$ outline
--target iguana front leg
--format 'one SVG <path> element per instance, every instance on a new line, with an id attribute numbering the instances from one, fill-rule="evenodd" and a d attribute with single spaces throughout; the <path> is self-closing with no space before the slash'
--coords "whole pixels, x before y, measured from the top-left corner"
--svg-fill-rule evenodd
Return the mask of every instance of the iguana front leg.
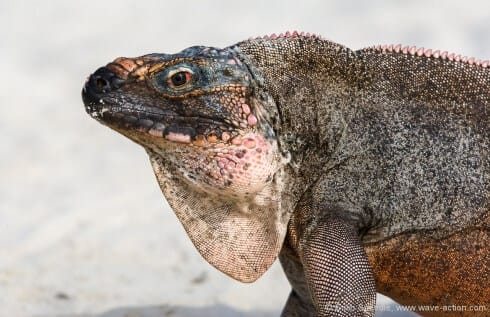
<path id="1" fill-rule="evenodd" d="M 346 317 L 357 316 L 361 317 L 374 316 L 374 309 L 376 297 L 375 283 L 364 248 L 359 240 L 356 227 L 348 221 L 329 216 L 314 223 L 309 223 L 306 230 L 298 237 L 293 236 L 298 232 L 303 232 L 294 229 L 290 230 L 290 241 L 297 245 L 281 252 L 281 262 L 292 285 L 293 289 L 282 315 L 283 317 L 300 316 L 325 316 Z M 297 242 L 293 242 L 297 238 Z"/>

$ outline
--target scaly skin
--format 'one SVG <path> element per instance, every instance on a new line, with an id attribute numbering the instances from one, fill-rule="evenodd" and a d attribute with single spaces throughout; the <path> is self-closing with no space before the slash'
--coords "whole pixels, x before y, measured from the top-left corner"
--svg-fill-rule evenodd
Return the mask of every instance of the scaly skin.
<path id="1" fill-rule="evenodd" d="M 490 136 L 490 63 L 443 52 L 397 46 L 382 46 L 356 51 L 309 34 L 288 34 L 252 39 L 224 49 L 193 47 L 174 55 L 152 54 L 136 58 L 120 58 L 98 70 L 89 78 L 82 93 L 87 112 L 99 121 L 143 146 L 148 153 L 162 191 L 198 250 L 208 262 L 235 279 L 246 282 L 254 281 L 264 273 L 278 256 L 293 289 L 282 316 L 373 316 L 376 289 L 402 303 L 439 306 L 439 312 L 418 312 L 425 316 L 478 316 L 474 311 L 447 313 L 443 305 L 488 305 L 490 298 L 489 216 L 490 166 L 488 155 Z"/>

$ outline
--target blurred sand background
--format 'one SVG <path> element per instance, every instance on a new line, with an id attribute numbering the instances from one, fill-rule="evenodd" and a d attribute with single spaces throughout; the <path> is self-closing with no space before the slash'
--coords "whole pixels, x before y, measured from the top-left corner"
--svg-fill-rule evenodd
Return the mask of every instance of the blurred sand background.
<path id="1" fill-rule="evenodd" d="M 247 285 L 236 282 L 215 270 L 200 257 L 161 195 L 144 151 L 116 133 L 100 125 L 85 114 L 79 94 L 85 78 L 98 67 L 119 56 L 135 56 L 153 52 L 175 52 L 195 44 L 223 47 L 249 37 L 295 29 L 318 33 L 352 48 L 360 48 L 375 44 L 403 43 L 452 51 L 485 59 L 490 58 L 490 4 L 489 0 L 471 1 L 435 1 L 421 0 L 399 1 L 160 1 L 69 1 L 65 0 L 29 1 L 0 0 L 0 316 L 36 316 L 99 317 L 214 316 L 267 317 L 278 316 L 290 290 L 278 264 L 256 283 Z M 402 313 L 381 312 L 377 316 L 410 316 Z"/>

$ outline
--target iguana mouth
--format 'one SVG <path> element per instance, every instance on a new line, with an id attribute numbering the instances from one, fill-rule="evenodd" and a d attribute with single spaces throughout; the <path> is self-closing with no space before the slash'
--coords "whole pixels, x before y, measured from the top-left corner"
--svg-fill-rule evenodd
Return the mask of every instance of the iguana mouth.
<path id="1" fill-rule="evenodd" d="M 146 134 L 152 137 L 163 138 L 169 141 L 180 143 L 193 143 L 196 145 L 204 145 L 204 143 L 215 143 L 221 141 L 237 142 L 237 139 L 231 140 L 238 135 L 237 128 L 233 122 L 227 122 L 218 118 L 211 118 L 200 116 L 182 116 L 172 111 L 167 111 L 154 107 L 141 106 L 137 107 L 133 105 L 130 107 L 115 105 L 104 97 L 96 101 L 88 101 L 85 105 L 86 112 L 94 119 L 117 130 L 128 132 L 129 131 Z"/>
<path id="2" fill-rule="evenodd" d="M 127 131 L 135 131 L 141 133 L 148 134 L 153 137 L 164 138 L 170 141 L 182 143 L 189 143 L 205 139 L 212 141 L 213 139 L 227 141 L 236 133 L 232 132 L 237 128 L 230 123 L 215 118 L 199 117 L 195 116 L 191 117 L 181 116 L 173 112 L 163 111 L 157 108 L 153 111 L 117 106 L 109 105 L 102 100 L 98 103 L 90 103 L 85 106 L 87 112 L 90 116 L 106 125 Z"/>

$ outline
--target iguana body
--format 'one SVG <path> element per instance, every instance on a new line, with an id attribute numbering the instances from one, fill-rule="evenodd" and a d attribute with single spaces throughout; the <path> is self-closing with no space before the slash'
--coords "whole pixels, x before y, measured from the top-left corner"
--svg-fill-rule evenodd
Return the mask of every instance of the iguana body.
<path id="1" fill-rule="evenodd" d="M 443 305 L 488 305 L 490 301 L 489 215 L 490 163 L 488 156 L 490 137 L 490 64 L 442 52 L 396 46 L 378 47 L 355 51 L 315 36 L 288 33 L 284 36 L 252 39 L 224 49 L 193 47 L 174 55 L 152 54 L 132 59 L 120 58 L 95 72 L 85 84 L 83 96 L 87 111 L 95 118 L 143 146 L 149 155 L 162 191 L 196 247 L 206 260 L 223 272 L 240 281 L 251 282 L 261 276 L 278 256 L 293 288 L 282 316 L 373 316 L 376 290 L 404 304 L 438 305 L 440 312 L 420 313 L 426 316 L 446 316 Z M 468 311 L 460 314 L 474 316 L 476 312 Z"/>

